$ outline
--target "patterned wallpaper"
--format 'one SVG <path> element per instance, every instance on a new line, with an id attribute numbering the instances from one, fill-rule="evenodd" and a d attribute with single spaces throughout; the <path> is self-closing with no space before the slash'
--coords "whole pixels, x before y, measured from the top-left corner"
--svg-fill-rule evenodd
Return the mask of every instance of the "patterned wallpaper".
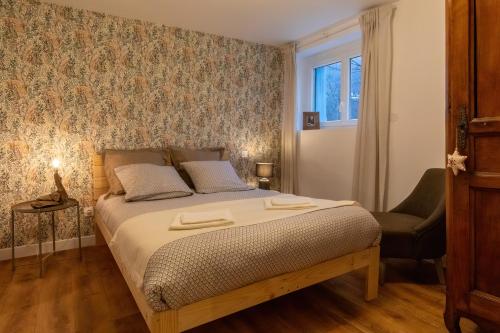
<path id="1" fill-rule="evenodd" d="M 249 182 L 254 182 L 254 162 L 269 161 L 276 163 L 275 187 L 279 187 L 279 167 L 283 69 L 281 53 L 278 48 L 155 24 L 26 0 L 0 0 L 0 249 L 10 245 L 10 204 L 29 199 L 54 190 L 50 160 L 57 156 L 62 162 L 61 174 L 68 192 L 85 206 L 91 204 L 91 156 L 93 151 L 108 148 L 162 147 L 168 145 L 196 147 L 225 146 L 230 152 L 231 161 L 241 176 Z M 18 218 L 16 237 L 16 245 L 31 243 L 36 239 L 35 220 Z M 76 229 L 70 213 L 60 213 L 56 237 L 62 239 L 74 237 Z M 83 225 L 83 234 L 92 234 L 92 225 L 86 220 Z M 246 149 L 250 156 L 244 159 L 239 155 Z"/>

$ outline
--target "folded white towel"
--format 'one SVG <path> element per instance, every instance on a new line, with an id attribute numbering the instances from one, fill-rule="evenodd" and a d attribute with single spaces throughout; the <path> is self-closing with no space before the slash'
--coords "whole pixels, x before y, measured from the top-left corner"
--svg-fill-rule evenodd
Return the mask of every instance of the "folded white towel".
<path id="1" fill-rule="evenodd" d="M 220 221 L 232 221 L 233 219 L 231 213 L 228 209 L 219 210 L 198 212 L 185 212 L 180 214 L 180 218 L 181 224 L 191 224 L 206 223 Z"/>
<path id="2" fill-rule="evenodd" d="M 203 212 L 186 212 L 177 214 L 172 223 L 169 227 L 169 230 L 187 230 L 204 228 L 222 226 L 230 225 L 234 223 L 233 217 L 230 211 L 226 209 L 226 210 L 213 211 Z"/>
<path id="3" fill-rule="evenodd" d="M 286 205 L 273 205 L 272 200 L 270 199 L 265 199 L 264 201 L 265 205 L 265 209 L 270 210 L 298 210 L 312 208 L 317 207 L 317 205 L 312 201 L 308 204 L 302 204 L 290 205 L 292 204 Z"/>
<path id="4" fill-rule="evenodd" d="M 264 201 L 266 210 L 299 210 L 313 208 L 318 206 L 313 199 L 309 198 L 310 199 L 310 203 L 299 204 L 293 205 L 292 204 L 288 205 L 273 205 L 272 199 L 266 198 Z M 360 206 L 356 201 L 346 200 L 342 200 L 340 201 L 335 201 L 335 204 L 330 208 L 334 208 L 348 206 Z M 286 200 L 283 201 L 284 203 L 289 197 L 280 197 Z M 277 199 L 279 198 L 274 198 Z"/>
<path id="5" fill-rule="evenodd" d="M 312 205 L 313 203 L 312 199 L 307 197 L 295 196 L 280 196 L 282 197 L 272 198 L 270 203 L 274 206 L 289 206 L 308 205 Z"/>

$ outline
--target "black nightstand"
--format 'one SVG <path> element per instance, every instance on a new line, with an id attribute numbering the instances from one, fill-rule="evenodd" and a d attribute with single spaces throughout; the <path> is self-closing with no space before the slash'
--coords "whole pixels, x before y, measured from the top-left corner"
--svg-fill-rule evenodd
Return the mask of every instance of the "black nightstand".
<path id="1" fill-rule="evenodd" d="M 79 202 L 75 199 L 70 198 L 58 205 L 41 208 L 34 208 L 30 205 L 35 201 L 28 201 L 16 204 L 11 206 L 11 227 L 12 261 L 12 270 L 15 270 L 15 213 L 32 214 L 37 214 L 38 226 L 38 230 L 37 234 L 38 240 L 38 258 L 39 260 L 40 278 L 43 274 L 43 265 L 45 260 L 51 255 L 55 253 L 55 223 L 54 214 L 56 211 L 63 210 L 75 207 L 77 210 L 77 222 L 78 226 L 77 230 L 78 236 L 80 261 L 82 258 L 81 237 L 80 224 L 80 209 Z M 42 250 L 42 241 L 41 218 L 41 213 L 51 213 L 51 217 L 53 245 L 53 252 L 43 257 Z"/>

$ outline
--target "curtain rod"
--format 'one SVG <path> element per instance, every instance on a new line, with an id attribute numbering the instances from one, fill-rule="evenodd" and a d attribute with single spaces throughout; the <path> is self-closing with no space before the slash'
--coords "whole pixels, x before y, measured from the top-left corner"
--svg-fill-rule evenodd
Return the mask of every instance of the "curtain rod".
<path id="1" fill-rule="evenodd" d="M 359 24 L 359 17 L 372 9 L 377 7 L 373 7 L 363 11 L 354 17 L 334 25 L 302 38 L 297 41 L 296 44 L 297 51 L 300 51 L 306 49 L 311 46 L 326 39 L 332 38 L 332 37 L 360 25 Z M 379 7 L 392 6 L 395 10 L 397 5 L 398 0 L 395 0 Z"/>
<path id="2" fill-rule="evenodd" d="M 359 25 L 358 21 L 358 17 L 356 17 L 344 22 L 333 26 L 303 38 L 297 41 L 297 51 L 305 49 L 313 45 L 326 39 L 332 38 L 334 36 L 351 29 Z"/>

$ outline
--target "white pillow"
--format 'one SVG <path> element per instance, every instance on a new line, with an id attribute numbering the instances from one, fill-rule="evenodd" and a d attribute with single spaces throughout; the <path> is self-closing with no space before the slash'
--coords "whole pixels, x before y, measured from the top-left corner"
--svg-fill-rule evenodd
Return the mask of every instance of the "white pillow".
<path id="1" fill-rule="evenodd" d="M 182 197 L 192 195 L 192 191 L 181 178 L 173 166 L 162 166 L 151 164 L 130 164 L 115 168 L 114 170 L 117 177 L 120 181 L 125 191 L 125 201 L 155 200 Z"/>
<path id="2" fill-rule="evenodd" d="M 250 187 L 239 178 L 229 161 L 190 161 L 181 163 L 182 167 L 186 170 L 193 182 L 198 193 L 209 193 L 235 191 L 242 191 L 254 189 Z"/>

